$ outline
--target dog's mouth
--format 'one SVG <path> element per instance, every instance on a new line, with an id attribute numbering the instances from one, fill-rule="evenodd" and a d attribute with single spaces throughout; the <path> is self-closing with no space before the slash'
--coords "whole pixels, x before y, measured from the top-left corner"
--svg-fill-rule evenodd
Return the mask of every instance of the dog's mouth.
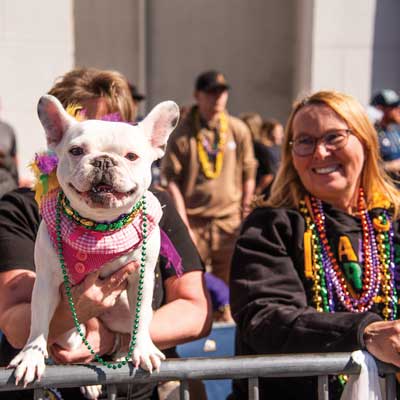
<path id="1" fill-rule="evenodd" d="M 84 197 L 89 197 L 93 202 L 98 203 L 104 203 L 105 200 L 110 200 L 114 199 L 121 200 L 126 197 L 133 195 L 136 191 L 136 186 L 130 190 L 125 192 L 118 191 L 112 185 L 104 183 L 99 183 L 94 185 L 87 191 L 82 192 L 77 189 L 74 185 L 70 184 L 74 191 L 80 195 Z"/>

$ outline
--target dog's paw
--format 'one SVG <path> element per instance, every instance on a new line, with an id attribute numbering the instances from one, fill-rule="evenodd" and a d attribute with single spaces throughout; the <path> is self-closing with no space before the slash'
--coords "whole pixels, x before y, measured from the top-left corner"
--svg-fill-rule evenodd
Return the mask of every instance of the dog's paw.
<path id="1" fill-rule="evenodd" d="M 133 352 L 132 358 L 135 368 L 138 368 L 139 364 L 142 369 L 143 369 L 152 373 L 153 370 L 159 371 L 162 360 L 165 360 L 165 356 L 153 343 L 150 339 L 143 343 L 138 342 Z"/>
<path id="2" fill-rule="evenodd" d="M 35 344 L 29 344 L 23 348 L 20 352 L 9 364 L 6 368 L 15 368 L 14 377 L 15 375 L 15 384 L 17 385 L 23 378 L 24 386 L 25 387 L 36 379 L 40 381 L 45 369 L 45 358 L 48 358 L 47 350 L 42 348 L 42 346 Z"/>
<path id="3" fill-rule="evenodd" d="M 102 393 L 102 386 L 100 385 L 92 385 L 90 386 L 84 386 L 80 388 L 80 390 L 84 397 L 91 400 L 97 400 L 100 396 Z"/>

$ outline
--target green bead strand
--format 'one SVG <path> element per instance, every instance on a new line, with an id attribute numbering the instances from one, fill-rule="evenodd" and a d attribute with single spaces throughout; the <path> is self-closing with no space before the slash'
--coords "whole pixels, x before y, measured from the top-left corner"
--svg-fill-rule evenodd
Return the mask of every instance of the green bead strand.
<path id="1" fill-rule="evenodd" d="M 61 197 L 59 194 L 59 201 L 64 214 L 67 218 L 71 220 L 89 230 L 102 232 L 113 231 L 119 230 L 128 224 L 132 222 L 135 217 L 137 212 L 141 209 L 145 210 L 146 206 L 144 197 L 135 204 L 131 212 L 108 224 L 106 223 L 98 223 L 89 220 L 80 216 L 80 214 L 71 208 L 69 201 L 61 191 Z M 61 219 L 61 213 L 58 217 L 56 214 L 56 222 L 58 226 Z M 147 227 L 147 220 L 142 222 L 144 223 L 143 227 Z"/>
<path id="2" fill-rule="evenodd" d="M 139 326 L 142 295 L 142 291 L 144 284 L 145 265 L 146 255 L 147 231 L 148 222 L 147 213 L 147 207 L 146 200 L 144 196 L 135 206 L 131 213 L 125 217 L 123 223 L 125 223 L 131 215 L 141 209 L 142 211 L 142 242 L 140 264 L 138 289 L 134 321 L 132 328 L 132 333 L 127 356 L 117 364 L 113 364 L 105 361 L 100 355 L 95 352 L 83 333 L 77 315 L 71 291 L 71 285 L 68 273 L 63 256 L 63 250 L 61 230 L 61 218 L 62 200 L 69 203 L 61 190 L 58 196 L 58 200 L 56 210 L 56 236 L 59 261 L 63 277 L 64 285 L 73 320 L 78 333 L 82 339 L 82 341 L 94 357 L 95 360 L 110 369 L 114 369 L 121 368 L 127 364 L 134 350 L 136 343 L 136 338 Z M 101 224 L 101 231 L 113 230 L 117 229 L 116 223 L 112 224 Z M 74 218 L 67 214 L 64 215 L 78 223 Z M 89 229 L 93 230 L 97 228 L 85 227 Z M 81 218 L 78 213 L 75 214 Z"/>

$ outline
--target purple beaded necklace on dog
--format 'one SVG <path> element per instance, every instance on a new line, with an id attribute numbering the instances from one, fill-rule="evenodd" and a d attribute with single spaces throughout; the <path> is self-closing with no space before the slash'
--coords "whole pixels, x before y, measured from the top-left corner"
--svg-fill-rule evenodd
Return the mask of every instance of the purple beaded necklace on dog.
<path id="1" fill-rule="evenodd" d="M 59 190 L 56 212 L 56 230 L 57 248 L 60 265 L 62 271 L 65 290 L 75 326 L 83 342 L 94 357 L 95 360 L 108 368 L 113 369 L 120 368 L 128 362 L 131 357 L 135 347 L 137 334 L 139 326 L 139 320 L 141 305 L 143 294 L 143 285 L 145 269 L 147 234 L 147 209 L 145 196 L 140 200 L 141 204 L 134 208 L 141 209 L 142 223 L 142 241 L 138 289 L 136 303 L 135 317 L 132 329 L 128 353 L 122 361 L 117 363 L 106 362 L 100 355 L 95 352 L 93 348 L 87 340 L 80 326 L 80 323 L 78 319 L 72 295 L 70 279 L 68 274 L 63 255 L 63 250 L 61 230 L 61 216 L 63 192 Z"/>

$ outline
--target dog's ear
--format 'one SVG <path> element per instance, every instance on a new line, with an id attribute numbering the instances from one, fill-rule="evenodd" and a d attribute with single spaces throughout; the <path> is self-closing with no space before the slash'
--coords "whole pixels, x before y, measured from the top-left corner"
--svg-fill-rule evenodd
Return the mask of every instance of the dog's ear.
<path id="1" fill-rule="evenodd" d="M 76 122 L 64 109 L 62 105 L 57 98 L 51 95 L 44 95 L 39 100 L 37 109 L 39 118 L 45 130 L 48 147 L 53 150 L 61 140 L 64 134 L 70 125 Z"/>
<path id="2" fill-rule="evenodd" d="M 174 101 L 164 101 L 155 106 L 147 116 L 140 124 L 143 128 L 153 147 L 156 153 L 156 158 L 159 158 L 163 156 L 164 152 L 161 147 L 166 144 L 169 136 L 178 123 L 179 117 L 179 107 Z"/>

